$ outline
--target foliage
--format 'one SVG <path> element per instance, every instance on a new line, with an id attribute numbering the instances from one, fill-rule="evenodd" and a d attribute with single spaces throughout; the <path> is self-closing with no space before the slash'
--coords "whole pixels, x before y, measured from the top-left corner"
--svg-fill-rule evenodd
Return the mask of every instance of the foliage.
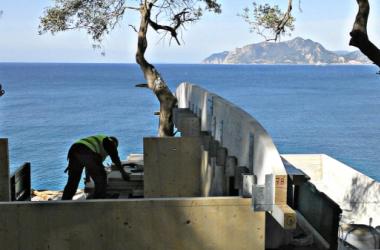
<path id="1" fill-rule="evenodd" d="M 251 9 L 247 7 L 243 9 L 243 13 L 239 14 L 250 26 L 250 32 L 256 33 L 264 37 L 266 41 L 273 40 L 277 40 L 281 35 L 290 34 L 290 31 L 294 31 L 294 26 L 295 18 L 291 14 L 291 4 L 287 12 L 283 12 L 278 5 L 260 4 L 253 2 L 253 8 Z"/>
<path id="2" fill-rule="evenodd" d="M 105 35 L 115 28 L 116 25 L 121 22 L 124 15 L 127 10 L 134 10 L 139 11 L 142 4 L 150 4 L 155 11 L 152 15 L 154 19 L 152 24 L 158 24 L 162 27 L 170 27 L 176 30 L 182 27 L 187 23 L 197 21 L 202 15 L 204 10 L 220 13 L 221 9 L 216 0 L 149 0 L 142 1 L 130 0 L 131 1 L 123 0 L 54 0 L 54 6 L 46 9 L 43 16 L 40 19 L 39 33 L 41 34 L 49 31 L 53 34 L 57 32 L 73 29 L 85 29 L 95 42 L 101 42 Z M 127 6 L 127 2 L 133 6 Z"/>

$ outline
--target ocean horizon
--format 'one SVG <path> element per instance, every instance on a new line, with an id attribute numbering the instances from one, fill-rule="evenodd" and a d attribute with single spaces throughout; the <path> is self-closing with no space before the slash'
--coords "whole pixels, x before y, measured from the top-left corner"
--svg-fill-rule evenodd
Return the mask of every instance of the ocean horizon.
<path id="1" fill-rule="evenodd" d="M 320 153 L 327 154 L 379 181 L 380 141 L 380 79 L 377 68 L 371 65 L 222 65 L 200 64 L 155 64 L 173 92 L 180 82 L 191 82 L 219 95 L 244 109 L 254 117 L 264 126 L 271 136 L 280 153 Z M 157 134 L 158 118 L 152 114 L 159 109 L 159 103 L 150 90 L 133 87 L 145 81 L 138 65 L 130 63 L 22 63 L 0 63 L 0 81 L 6 94 L 0 98 L 0 137 L 9 138 L 11 173 L 25 162 L 31 162 L 32 172 L 32 188 L 62 190 L 68 177 L 63 172 L 67 165 L 66 156 L 71 144 L 82 137 L 99 133 L 113 135 L 119 138 L 120 143 L 119 152 L 121 159 L 125 159 L 129 153 L 143 153 L 142 142 L 144 136 L 153 136 Z"/>

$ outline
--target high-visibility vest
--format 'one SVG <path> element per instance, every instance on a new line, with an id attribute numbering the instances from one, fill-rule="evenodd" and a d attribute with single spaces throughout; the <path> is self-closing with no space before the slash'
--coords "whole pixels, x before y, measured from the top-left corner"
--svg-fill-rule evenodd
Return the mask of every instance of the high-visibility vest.
<path id="1" fill-rule="evenodd" d="M 86 146 L 94 152 L 100 155 L 102 159 L 102 161 L 104 161 L 108 155 L 103 146 L 103 140 L 108 136 L 102 135 L 95 135 L 97 136 L 92 136 L 78 140 L 76 143 L 84 144 Z"/>

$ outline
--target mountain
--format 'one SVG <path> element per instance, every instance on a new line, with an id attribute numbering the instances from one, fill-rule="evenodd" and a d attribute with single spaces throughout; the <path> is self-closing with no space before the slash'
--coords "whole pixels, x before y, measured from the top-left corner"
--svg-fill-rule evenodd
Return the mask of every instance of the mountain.
<path id="1" fill-rule="evenodd" d="M 349 52 L 341 51 L 335 52 L 325 49 L 321 44 L 305 38 L 297 37 L 288 41 L 275 43 L 271 42 L 263 42 L 255 44 L 247 45 L 241 48 L 237 48 L 232 51 L 226 51 L 212 54 L 201 62 L 208 64 L 370 64 L 371 62 L 359 51 Z"/>

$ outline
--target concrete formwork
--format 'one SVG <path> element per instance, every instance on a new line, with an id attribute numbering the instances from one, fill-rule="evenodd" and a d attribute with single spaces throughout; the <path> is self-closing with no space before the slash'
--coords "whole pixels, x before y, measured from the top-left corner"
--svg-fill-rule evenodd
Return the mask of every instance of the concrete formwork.
<path id="1" fill-rule="evenodd" d="M 111 200 L 72 202 L 73 201 L 23 203 L 17 202 L 0 203 L 0 237 L 1 249 L 12 250 L 16 249 L 41 250 L 49 249 L 62 250 L 92 249 L 90 250 L 154 249 L 264 249 L 265 217 L 264 212 L 252 212 L 250 199 L 224 197 L 222 198 L 194 198 Z"/>

